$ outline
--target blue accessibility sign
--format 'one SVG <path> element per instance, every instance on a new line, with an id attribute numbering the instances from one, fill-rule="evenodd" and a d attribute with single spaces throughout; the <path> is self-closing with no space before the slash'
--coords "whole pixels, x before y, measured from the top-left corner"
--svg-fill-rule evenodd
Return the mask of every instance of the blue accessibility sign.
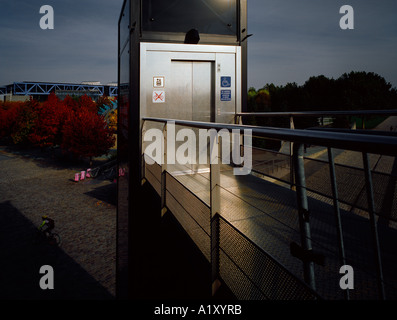
<path id="1" fill-rule="evenodd" d="M 221 87 L 225 88 L 227 87 L 231 87 L 231 77 L 229 76 L 222 76 L 221 79 Z"/>

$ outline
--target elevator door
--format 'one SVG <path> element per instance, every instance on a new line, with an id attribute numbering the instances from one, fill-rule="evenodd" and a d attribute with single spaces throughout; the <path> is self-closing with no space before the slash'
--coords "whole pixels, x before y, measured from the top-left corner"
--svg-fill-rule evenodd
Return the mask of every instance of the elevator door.
<path id="1" fill-rule="evenodd" d="M 173 92 L 172 97 L 173 101 L 172 105 L 176 110 L 177 119 L 207 122 L 215 122 L 215 84 L 214 67 L 215 63 L 210 61 L 189 61 L 173 60 L 171 64 L 172 68 L 172 85 Z M 190 163 L 182 166 L 177 164 L 172 171 L 180 172 L 186 174 L 192 174 L 209 170 L 209 160 L 207 150 L 207 146 L 199 146 L 199 129 L 195 128 L 190 128 L 194 132 L 196 145 L 192 147 L 195 149 L 195 155 L 189 159 Z M 199 164 L 199 157 L 200 153 L 207 154 L 207 162 Z M 178 148 L 185 142 L 176 142 L 176 148 Z M 176 132 L 183 127 L 177 127 Z"/>
<path id="2" fill-rule="evenodd" d="M 210 122 L 215 120 L 214 93 L 214 63 L 209 61 L 186 61 L 174 60 L 171 64 L 172 86 L 174 102 L 173 104 L 178 110 L 177 114 L 179 119 L 197 121 Z"/>

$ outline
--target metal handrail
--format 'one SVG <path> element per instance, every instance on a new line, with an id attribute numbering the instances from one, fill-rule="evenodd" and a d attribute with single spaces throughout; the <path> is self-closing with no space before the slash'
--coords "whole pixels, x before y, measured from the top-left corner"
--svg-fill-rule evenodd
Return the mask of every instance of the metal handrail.
<path id="1" fill-rule="evenodd" d="M 355 129 L 343 129 L 337 128 L 317 127 L 312 127 L 310 128 L 305 129 L 308 130 L 314 130 L 321 131 L 345 133 L 358 134 L 376 135 L 379 136 L 388 136 L 397 137 L 397 132 L 395 131 L 389 131 L 375 130 Z"/>
<path id="2" fill-rule="evenodd" d="M 149 117 L 144 117 L 143 121 L 159 122 L 162 123 L 172 122 L 176 125 L 199 128 L 206 129 L 213 129 L 220 130 L 224 129 L 231 130 L 252 130 L 252 135 L 264 138 L 286 141 L 303 144 L 308 143 L 314 145 L 355 151 L 393 156 L 397 156 L 397 138 L 388 136 L 379 136 L 367 134 L 354 134 L 335 132 L 327 132 L 311 130 L 264 127 L 241 125 L 203 122 Z"/>
<path id="3" fill-rule="evenodd" d="M 293 151 L 291 157 L 294 170 L 300 230 L 301 234 L 301 249 L 303 254 L 300 258 L 303 262 L 305 282 L 315 291 L 314 260 L 308 259 L 303 256 L 312 252 L 311 233 L 310 229 L 308 200 L 304 162 L 304 144 L 309 144 L 327 147 L 330 167 L 330 174 L 332 185 L 335 215 L 337 219 L 338 235 L 338 242 L 341 263 L 345 263 L 345 258 L 337 189 L 335 166 L 332 152 L 332 148 L 342 149 L 361 152 L 363 157 L 368 208 L 372 240 L 374 247 L 374 254 L 380 299 L 385 299 L 385 285 L 383 275 L 382 261 L 375 215 L 374 194 L 371 172 L 369 165 L 368 153 L 397 156 L 397 137 L 388 135 L 358 134 L 347 132 L 342 132 L 278 128 L 204 122 L 146 117 L 142 121 L 148 121 L 162 123 L 166 126 L 170 124 L 195 128 L 220 130 L 225 129 L 230 131 L 235 130 L 242 131 L 251 130 L 250 135 L 269 139 L 273 139 L 293 142 Z M 211 175 L 211 215 L 218 213 L 220 192 L 215 192 L 219 187 L 219 165 L 211 165 L 210 171 Z M 349 299 L 349 293 L 346 291 L 346 298 Z"/>
<path id="4" fill-rule="evenodd" d="M 338 116 L 345 116 L 366 115 L 370 115 L 397 116 L 397 110 L 359 110 L 355 111 L 349 110 L 339 111 L 307 111 L 285 112 L 252 112 L 236 113 L 236 116 L 241 116 L 270 117 L 300 117 L 311 116 L 315 117 Z"/>

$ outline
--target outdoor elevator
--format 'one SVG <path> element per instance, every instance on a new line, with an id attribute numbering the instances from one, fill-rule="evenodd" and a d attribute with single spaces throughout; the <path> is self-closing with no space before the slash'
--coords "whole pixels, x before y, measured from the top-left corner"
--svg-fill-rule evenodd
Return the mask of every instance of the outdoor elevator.
<path id="1" fill-rule="evenodd" d="M 143 160 L 142 153 L 142 142 L 143 118 L 148 117 L 233 124 L 236 120 L 236 114 L 246 110 L 247 80 L 247 0 L 144 0 L 124 0 L 119 21 L 118 58 L 118 167 L 119 171 L 118 188 L 117 232 L 117 294 L 119 298 L 135 298 L 140 296 L 134 288 L 135 280 L 141 276 L 139 265 L 150 228 L 143 220 L 147 203 L 152 195 L 143 192 L 142 181 Z"/>

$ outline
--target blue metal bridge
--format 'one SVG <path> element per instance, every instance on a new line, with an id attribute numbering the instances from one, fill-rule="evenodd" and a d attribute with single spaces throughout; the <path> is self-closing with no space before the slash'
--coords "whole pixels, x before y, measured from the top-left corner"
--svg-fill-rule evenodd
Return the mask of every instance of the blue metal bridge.
<path id="1" fill-rule="evenodd" d="M 64 83 L 57 83 L 35 82 L 14 82 L 14 83 L 5 87 L 0 87 L 0 94 L 13 93 L 14 95 L 35 96 L 43 96 L 48 95 L 52 92 L 61 91 L 66 91 L 80 93 L 78 92 L 91 94 L 89 95 L 100 96 L 106 95 L 111 96 L 117 96 L 118 90 L 117 86 L 101 85 L 80 84 Z"/>
<path id="2" fill-rule="evenodd" d="M 304 113 L 262 114 L 237 114 L 236 125 L 154 118 L 144 118 L 144 128 L 142 134 L 152 127 L 160 128 L 166 133 L 169 122 L 180 128 L 227 130 L 251 130 L 255 138 L 265 141 L 277 140 L 283 143 L 279 151 L 252 146 L 252 174 L 245 176 L 237 176 L 233 174 L 234 165 L 222 164 L 222 156 L 218 154 L 218 163 L 198 168 L 187 165 L 160 163 L 144 164 L 143 172 L 144 182 L 148 182 L 161 198 L 162 214 L 169 212 L 175 217 L 211 265 L 212 272 L 213 292 L 221 285 L 226 285 L 239 300 L 359 299 L 397 299 L 397 276 L 395 272 L 397 253 L 395 246 L 397 238 L 397 130 L 358 130 L 315 128 L 303 130 L 293 129 L 293 117 L 310 116 L 321 117 L 329 115 L 340 116 L 357 115 L 357 112 Z M 242 124 L 244 117 L 282 116 L 291 118 L 291 128 L 279 128 L 248 126 Z M 350 265 L 354 270 L 354 290 L 342 290 L 339 284 L 341 278 L 340 267 Z M 363 111 L 363 115 L 397 116 L 397 111 Z M 217 138 L 218 150 L 222 148 L 222 140 Z M 166 134 L 163 155 L 166 160 Z"/>

